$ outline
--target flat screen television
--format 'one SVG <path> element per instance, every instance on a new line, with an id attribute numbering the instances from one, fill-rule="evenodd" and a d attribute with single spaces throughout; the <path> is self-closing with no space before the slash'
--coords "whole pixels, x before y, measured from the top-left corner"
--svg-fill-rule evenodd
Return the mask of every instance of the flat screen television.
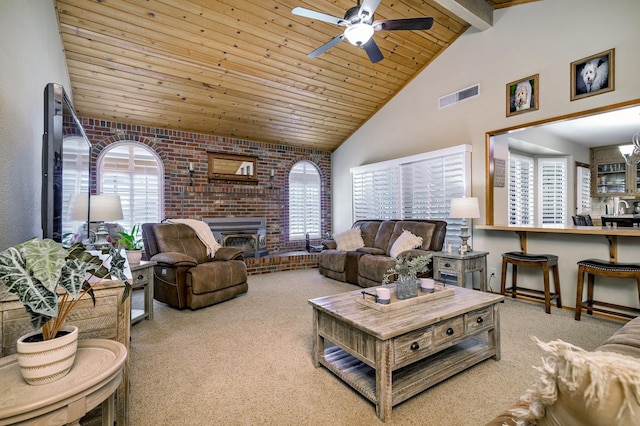
<path id="1" fill-rule="evenodd" d="M 49 238 L 59 242 L 70 241 L 68 237 L 78 233 L 85 223 L 88 231 L 90 199 L 90 172 L 91 144 L 71 103 L 61 84 L 48 83 L 44 91 L 44 127 L 42 153 L 42 196 L 41 215 L 43 238 Z M 69 206 L 76 197 L 83 199 L 82 210 L 70 215 Z M 77 235 L 72 240 L 85 240 L 89 235 Z"/>

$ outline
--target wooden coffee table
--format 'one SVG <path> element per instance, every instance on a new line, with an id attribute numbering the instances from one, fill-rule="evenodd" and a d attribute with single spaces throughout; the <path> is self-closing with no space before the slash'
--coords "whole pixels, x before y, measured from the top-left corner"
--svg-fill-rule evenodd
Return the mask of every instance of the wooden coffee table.
<path id="1" fill-rule="evenodd" d="M 384 421 L 390 418 L 393 406 L 454 375 L 488 358 L 500 359 L 499 304 L 505 297 L 453 286 L 447 286 L 456 289 L 453 295 L 386 312 L 373 309 L 355 301 L 356 297 L 363 297 L 360 290 L 309 300 L 314 309 L 314 338 L 313 359 L 315 367 L 324 366 L 375 404 L 378 417 Z M 368 288 L 368 292 L 375 293 L 375 288 Z"/>

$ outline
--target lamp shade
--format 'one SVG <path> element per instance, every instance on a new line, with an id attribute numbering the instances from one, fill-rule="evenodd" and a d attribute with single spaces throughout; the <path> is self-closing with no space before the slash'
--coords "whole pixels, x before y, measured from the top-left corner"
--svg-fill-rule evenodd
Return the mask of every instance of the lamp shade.
<path id="1" fill-rule="evenodd" d="M 90 216 L 89 220 L 92 222 L 100 222 L 122 220 L 123 216 L 121 201 L 119 195 L 111 194 L 103 194 L 99 195 L 92 195 L 90 198 Z"/>
<path id="2" fill-rule="evenodd" d="M 84 193 L 78 193 L 72 195 L 70 199 L 68 210 L 68 219 L 74 221 L 86 221 L 89 215 L 89 198 L 88 194 Z"/>
<path id="3" fill-rule="evenodd" d="M 478 201 L 477 197 L 465 197 L 463 198 L 455 198 L 451 199 L 450 216 L 452 218 L 461 218 L 468 219 L 479 218 L 480 216 Z"/>

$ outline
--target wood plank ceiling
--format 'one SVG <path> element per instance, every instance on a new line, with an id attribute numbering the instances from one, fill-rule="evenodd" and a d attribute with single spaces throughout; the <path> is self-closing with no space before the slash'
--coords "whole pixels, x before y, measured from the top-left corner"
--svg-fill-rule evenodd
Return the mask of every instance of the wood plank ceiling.
<path id="1" fill-rule="evenodd" d="M 356 0 L 303 1 L 299 0 L 54 0 L 71 82 L 74 106 L 81 116 L 146 126 L 175 129 L 222 136 L 333 151 L 468 28 L 469 24 L 443 6 L 455 0 L 382 0 L 375 12 L 375 19 L 392 19 L 432 15 L 435 21 L 431 31 L 379 31 L 373 36 L 386 59 L 372 65 L 363 50 L 343 41 L 316 59 L 306 55 L 343 31 L 342 27 L 293 15 L 291 9 L 297 5 L 341 18 L 347 9 L 356 5 Z M 536 0 L 486 0 L 493 9 Z"/>

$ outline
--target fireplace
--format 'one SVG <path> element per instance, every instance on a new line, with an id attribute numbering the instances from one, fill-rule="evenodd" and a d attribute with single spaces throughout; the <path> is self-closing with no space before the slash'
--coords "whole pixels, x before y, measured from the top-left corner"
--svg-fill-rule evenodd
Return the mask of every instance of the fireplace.
<path id="1" fill-rule="evenodd" d="M 259 257 L 267 255 L 266 244 L 266 219 L 263 217 L 251 217 L 237 218 L 203 218 L 203 221 L 208 224 L 211 229 L 214 236 L 220 245 L 227 247 L 237 247 L 243 249 L 245 257 Z"/>

